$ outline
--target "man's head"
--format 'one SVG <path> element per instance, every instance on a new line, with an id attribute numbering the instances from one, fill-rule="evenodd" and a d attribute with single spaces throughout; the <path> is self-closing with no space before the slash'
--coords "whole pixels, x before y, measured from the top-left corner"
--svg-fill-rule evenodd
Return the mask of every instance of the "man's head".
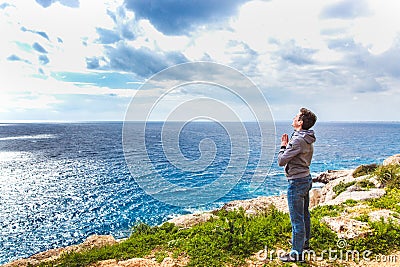
<path id="1" fill-rule="evenodd" d="M 317 119 L 316 115 L 311 111 L 305 108 L 301 108 L 299 112 L 293 120 L 292 126 L 293 126 L 295 130 L 300 130 L 302 129 L 307 130 L 311 128 L 315 123 Z"/>

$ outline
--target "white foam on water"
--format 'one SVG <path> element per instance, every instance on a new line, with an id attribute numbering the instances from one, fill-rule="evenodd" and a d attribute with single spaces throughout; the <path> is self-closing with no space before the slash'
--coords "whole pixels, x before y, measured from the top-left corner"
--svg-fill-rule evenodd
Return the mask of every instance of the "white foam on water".
<path id="1" fill-rule="evenodd" d="M 0 151 L 0 162 L 4 162 L 19 161 L 26 161 L 31 159 L 32 155 L 32 153 L 26 152 L 5 151 Z"/>
<path id="2" fill-rule="evenodd" d="M 37 139 L 44 139 L 55 138 L 56 136 L 57 135 L 49 134 L 41 134 L 37 135 L 30 135 L 16 136 L 6 137 L 0 138 L 0 141 L 15 140 L 20 140 Z"/>

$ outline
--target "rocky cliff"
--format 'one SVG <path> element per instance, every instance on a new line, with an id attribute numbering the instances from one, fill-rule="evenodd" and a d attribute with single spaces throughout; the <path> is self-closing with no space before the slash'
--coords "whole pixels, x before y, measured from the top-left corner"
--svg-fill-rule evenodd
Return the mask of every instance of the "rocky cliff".
<path id="1" fill-rule="evenodd" d="M 351 201 L 356 202 L 362 200 L 382 197 L 386 192 L 383 184 L 378 178 L 362 171 L 377 167 L 376 166 L 362 166 L 354 170 L 327 171 L 314 178 L 313 181 L 325 184 L 320 188 L 315 188 L 310 191 L 310 208 L 323 205 L 338 205 L 347 201 Z M 328 225 L 331 229 L 337 233 L 339 238 L 351 238 L 363 236 L 371 231 L 367 223 L 354 219 L 358 215 L 362 213 L 367 215 L 370 220 L 390 220 L 395 223 L 400 223 L 398 216 L 392 210 L 386 209 L 372 209 L 364 204 L 360 203 L 356 203 L 336 217 L 324 217 L 322 221 Z M 107 245 L 112 245 L 119 242 L 111 236 L 101 236 L 95 235 L 87 238 L 85 242 L 81 244 L 47 251 L 32 256 L 26 259 L 22 259 L 3 265 L 3 267 L 29 266 L 38 264 L 43 262 L 55 260 L 65 253 L 74 251 L 78 252 L 85 249 L 96 247 L 101 247 Z M 225 204 L 221 209 L 228 211 L 242 209 L 250 216 L 264 210 L 272 205 L 281 211 L 287 213 L 288 211 L 286 195 L 281 196 L 259 197 L 254 199 L 233 201 Z M 101 261 L 92 266 L 110 267 L 125 266 L 125 267 L 146 266 L 160 266 L 164 267 L 175 266 L 183 266 L 187 263 L 187 259 L 174 259 L 168 256 L 160 263 L 153 258 L 136 258 L 123 261 L 111 260 Z M 215 216 L 215 212 L 202 213 L 185 215 L 175 218 L 169 221 L 182 228 L 190 227 L 199 223 L 204 222 Z M 396 164 L 400 164 L 400 154 L 387 158 L 382 165 Z M 372 261 L 364 266 L 393 266 Z M 249 266 L 259 266 L 254 262 L 249 262 Z"/>

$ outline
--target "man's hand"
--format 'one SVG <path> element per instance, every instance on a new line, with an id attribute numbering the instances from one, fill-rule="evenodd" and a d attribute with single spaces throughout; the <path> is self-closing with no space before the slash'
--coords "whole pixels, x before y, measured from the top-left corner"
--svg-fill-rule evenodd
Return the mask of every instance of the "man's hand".
<path id="1" fill-rule="evenodd" d="M 286 147 L 289 141 L 288 133 L 287 135 L 286 133 L 282 135 L 281 140 L 281 146 L 282 146 Z"/>

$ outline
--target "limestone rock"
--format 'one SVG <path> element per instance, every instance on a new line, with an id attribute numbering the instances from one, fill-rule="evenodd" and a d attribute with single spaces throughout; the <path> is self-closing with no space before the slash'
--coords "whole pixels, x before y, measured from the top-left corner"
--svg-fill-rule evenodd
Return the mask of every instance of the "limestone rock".
<path id="1" fill-rule="evenodd" d="M 371 230 L 368 225 L 367 223 L 348 218 L 343 216 L 338 216 L 340 217 L 333 217 L 335 218 L 327 217 L 322 218 L 321 222 L 323 222 L 327 224 L 329 228 L 337 233 L 339 238 L 349 239 L 352 238 L 365 236 L 367 234 L 371 232 Z"/>
<path id="2" fill-rule="evenodd" d="M 275 206 L 278 210 L 283 212 L 288 213 L 288 209 L 287 198 L 285 194 L 280 196 L 258 197 L 254 199 L 244 200 L 237 200 L 226 203 L 221 209 L 224 209 L 228 211 L 238 210 L 242 207 L 246 213 L 250 215 L 252 214 L 256 214 L 260 212 L 264 211 L 270 207 L 271 205 Z"/>
<path id="3" fill-rule="evenodd" d="M 177 260 L 172 259 L 174 258 L 167 257 L 165 258 L 164 259 L 160 265 L 160 267 L 176 267 L 180 266 L 180 265 Z"/>
<path id="4" fill-rule="evenodd" d="M 91 267 L 160 267 L 160 265 L 155 261 L 149 259 L 139 258 L 133 258 L 123 261 L 118 261 L 114 259 L 101 261 L 91 265 Z"/>
<path id="5" fill-rule="evenodd" d="M 375 188 L 368 191 L 346 191 L 340 194 L 335 198 L 325 202 L 321 204 L 324 205 L 338 205 L 350 199 L 357 201 L 370 199 L 382 197 L 386 192 L 384 189 L 379 189 Z"/>
<path id="6" fill-rule="evenodd" d="M 384 166 L 392 164 L 395 164 L 400 165 L 400 154 L 396 154 L 396 155 L 391 156 L 384 160 L 383 163 Z"/>
<path id="7" fill-rule="evenodd" d="M 101 247 L 108 245 L 113 245 L 117 243 L 113 236 L 109 235 L 91 235 L 80 245 L 77 246 L 77 252 L 78 252 L 84 249 L 90 249 L 96 247 L 98 248 Z"/>
<path id="8" fill-rule="evenodd" d="M 36 254 L 28 258 L 19 260 L 3 265 L 3 267 L 23 267 L 31 265 L 36 265 L 41 262 L 45 262 L 55 260 L 59 258 L 62 254 L 71 252 L 75 251 L 76 252 L 95 247 L 101 247 L 107 245 L 112 245 L 116 243 L 116 241 L 113 236 L 107 235 L 92 235 L 87 238 L 82 244 L 69 246 L 68 247 L 52 249 L 47 251 Z"/>
<path id="9" fill-rule="evenodd" d="M 325 172 L 324 172 L 317 176 L 318 177 L 313 178 L 313 182 L 318 182 L 326 184 L 336 179 L 344 177 L 351 176 L 353 172 L 353 170 L 329 170 Z"/>
<path id="10" fill-rule="evenodd" d="M 311 208 L 319 205 L 321 200 L 322 195 L 321 193 L 322 189 L 316 188 L 312 189 L 311 189 L 309 194 L 310 196 L 310 200 L 309 207 Z"/>
<path id="11" fill-rule="evenodd" d="M 198 224 L 202 222 L 205 222 L 209 220 L 214 217 L 215 218 L 219 217 L 209 212 L 204 212 L 206 213 L 199 213 L 183 215 L 180 216 L 169 220 L 168 223 L 173 223 L 177 226 L 186 228 L 187 227 L 191 227 Z"/>
<path id="12" fill-rule="evenodd" d="M 337 178 L 332 180 L 325 185 L 321 190 L 321 195 L 320 202 L 323 206 L 324 204 L 324 203 L 333 199 L 336 197 L 336 193 L 332 189 L 337 185 L 341 183 L 346 183 L 352 182 L 357 180 L 352 175 L 352 171 L 347 171 L 349 172 L 344 172 Z"/>
<path id="13" fill-rule="evenodd" d="M 384 221 L 387 222 L 390 220 L 395 223 L 400 224 L 400 219 L 399 219 L 394 216 L 399 215 L 395 212 L 390 210 L 384 209 L 380 209 L 382 210 L 376 210 L 369 213 L 368 215 L 371 221 L 380 221 L 382 217 Z"/>

